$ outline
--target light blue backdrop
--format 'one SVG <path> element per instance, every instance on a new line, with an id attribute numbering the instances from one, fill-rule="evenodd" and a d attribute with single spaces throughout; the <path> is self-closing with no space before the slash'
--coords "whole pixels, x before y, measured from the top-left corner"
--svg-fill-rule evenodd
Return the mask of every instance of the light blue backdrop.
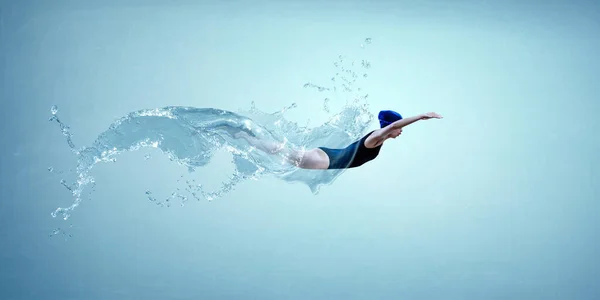
<path id="1" fill-rule="evenodd" d="M 346 1 L 322 2 L 230 1 L 226 2 L 168 1 L 16 1 L 0 4 L 2 86 L 0 118 L 2 127 L 0 213 L 0 299 L 595 299 L 599 292 L 598 200 L 600 61 L 600 8 L 591 1 Z M 76 166 L 57 124 L 48 122 L 51 105 L 58 104 L 62 120 L 71 126 L 77 146 L 89 145 L 111 122 L 133 110 L 174 105 L 244 110 L 254 101 L 259 109 L 272 112 L 296 102 L 298 106 L 287 115 L 290 119 L 315 126 L 327 120 L 322 108 L 325 95 L 302 87 L 306 82 L 325 83 L 331 78 L 338 55 L 369 59 L 373 65 L 364 87 L 373 111 L 395 109 L 407 116 L 435 110 L 446 117 L 409 126 L 400 139 L 386 144 L 378 159 L 358 169 L 350 170 L 315 196 L 306 187 L 269 178 L 244 183 L 223 199 L 212 201 L 188 201 L 185 206 L 158 207 L 144 197 L 146 188 L 166 199 L 187 171 L 156 151 L 148 161 L 142 152 L 127 153 L 94 169 L 97 187 L 67 221 L 49 216 L 56 207 L 70 205 L 72 199 L 59 180 L 75 178 L 56 173 Z M 223 153 L 193 177 L 215 188 L 231 171 L 230 157 Z M 365 38 L 373 38 L 368 48 L 359 48 Z M 332 101 L 332 110 L 340 109 L 342 101 Z M 66 231 L 49 236 L 56 227 Z"/>

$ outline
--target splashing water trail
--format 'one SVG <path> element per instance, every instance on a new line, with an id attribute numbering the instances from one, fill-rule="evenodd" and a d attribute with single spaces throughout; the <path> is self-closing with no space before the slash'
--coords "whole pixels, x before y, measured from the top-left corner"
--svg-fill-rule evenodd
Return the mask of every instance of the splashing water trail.
<path id="1" fill-rule="evenodd" d="M 310 128 L 285 119 L 284 114 L 289 110 L 298 107 L 295 103 L 274 113 L 261 112 L 252 101 L 250 110 L 237 113 L 220 109 L 173 106 L 141 110 L 130 113 L 110 125 L 108 129 L 100 134 L 90 146 L 76 149 L 69 128 L 60 120 L 58 106 L 52 106 L 50 120 L 58 123 L 70 149 L 77 156 L 76 181 L 69 185 L 64 179 L 60 182 L 71 194 L 75 201 L 68 207 L 61 207 L 52 212 L 53 217 L 62 216 L 66 221 L 74 209 L 81 204 L 83 190 L 89 185 L 96 186 L 91 171 L 95 165 L 104 162 L 114 162 L 119 154 L 149 147 L 159 149 L 173 161 L 185 167 L 190 173 L 208 164 L 216 151 L 224 149 L 233 156 L 234 172 L 218 190 L 208 192 L 194 180 L 186 180 L 185 192 L 198 201 L 204 198 L 210 201 L 223 196 L 244 180 L 272 176 L 288 182 L 300 182 L 309 187 L 313 194 L 317 194 L 321 186 L 331 184 L 344 170 L 308 170 L 299 168 L 288 160 L 284 154 L 262 152 L 239 136 L 245 133 L 261 140 L 279 143 L 288 149 L 310 149 L 321 146 L 342 148 L 363 136 L 374 118 L 366 102 L 368 95 L 359 95 L 360 87 L 356 92 L 354 87 L 364 71 L 345 66 L 346 60 L 341 54 L 335 65 L 338 70 L 330 83 L 333 87 L 326 87 L 306 82 L 304 88 L 315 88 L 319 93 L 336 91 L 338 83 L 343 87 L 342 91 L 350 94 L 341 110 L 331 115 L 329 103 L 336 96 L 332 95 L 325 98 L 323 108 L 330 116 L 327 122 L 316 127 Z M 156 204 L 169 206 L 172 200 L 179 199 L 183 205 L 190 198 L 178 190 L 162 203 L 148 189 L 144 196 Z M 370 69 L 370 62 L 366 67 L 363 59 L 362 69 Z M 145 160 L 149 159 L 151 155 L 146 155 Z M 370 44 L 370 38 L 364 42 Z"/>
<path id="2" fill-rule="evenodd" d="M 329 113 L 330 112 L 329 103 L 329 98 L 325 98 L 324 101 L 323 105 L 324 111 Z"/>

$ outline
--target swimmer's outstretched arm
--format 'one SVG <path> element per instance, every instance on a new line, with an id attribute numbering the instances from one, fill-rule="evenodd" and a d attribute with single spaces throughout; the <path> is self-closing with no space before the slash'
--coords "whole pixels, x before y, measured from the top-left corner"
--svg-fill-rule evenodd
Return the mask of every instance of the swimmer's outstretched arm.
<path id="1" fill-rule="evenodd" d="M 392 130 L 399 129 L 411 124 L 417 121 L 422 120 L 426 120 L 434 118 L 440 119 L 444 117 L 434 112 L 430 112 L 430 113 L 421 114 L 416 116 L 411 117 L 402 119 L 395 122 L 386 127 L 386 128 L 390 128 Z"/>
<path id="2" fill-rule="evenodd" d="M 383 137 L 387 135 L 394 130 L 400 129 L 413 123 L 420 120 L 426 120 L 434 118 L 439 119 L 443 118 L 442 116 L 434 112 L 430 112 L 428 113 L 422 114 L 415 116 L 406 118 L 396 121 L 389 125 L 385 127 L 380 129 L 372 135 L 375 137 Z"/>

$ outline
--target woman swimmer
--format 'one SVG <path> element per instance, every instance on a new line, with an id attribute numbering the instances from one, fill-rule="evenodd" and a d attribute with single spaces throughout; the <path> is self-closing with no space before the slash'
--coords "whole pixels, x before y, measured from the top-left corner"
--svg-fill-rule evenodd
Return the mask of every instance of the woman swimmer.
<path id="1" fill-rule="evenodd" d="M 374 130 L 368 133 L 359 140 L 342 149 L 335 149 L 324 147 L 320 147 L 308 150 L 304 150 L 290 149 L 283 144 L 259 139 L 253 135 L 248 134 L 246 131 L 240 131 L 233 135 L 237 138 L 242 138 L 255 147 L 269 154 L 282 154 L 291 163 L 303 169 L 340 169 L 357 167 L 376 158 L 384 142 L 390 138 L 394 139 L 402 134 L 402 128 L 415 122 L 421 120 L 426 120 L 434 118 L 439 119 L 443 118 L 439 114 L 432 112 L 419 115 L 407 118 L 403 118 L 399 113 L 391 110 L 383 110 L 379 112 L 378 118 L 380 123 L 380 129 Z"/>

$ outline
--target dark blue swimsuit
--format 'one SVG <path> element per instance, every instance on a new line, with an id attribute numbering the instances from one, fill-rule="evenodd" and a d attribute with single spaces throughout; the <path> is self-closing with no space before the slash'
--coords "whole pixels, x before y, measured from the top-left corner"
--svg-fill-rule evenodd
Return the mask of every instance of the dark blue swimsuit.
<path id="1" fill-rule="evenodd" d="M 382 146 L 380 145 L 374 148 L 367 148 L 364 144 L 365 140 L 375 131 L 371 131 L 359 140 L 342 149 L 334 149 L 323 147 L 318 147 L 321 149 L 328 155 L 330 162 L 328 169 L 341 169 L 358 167 L 371 160 L 377 157 Z"/>

